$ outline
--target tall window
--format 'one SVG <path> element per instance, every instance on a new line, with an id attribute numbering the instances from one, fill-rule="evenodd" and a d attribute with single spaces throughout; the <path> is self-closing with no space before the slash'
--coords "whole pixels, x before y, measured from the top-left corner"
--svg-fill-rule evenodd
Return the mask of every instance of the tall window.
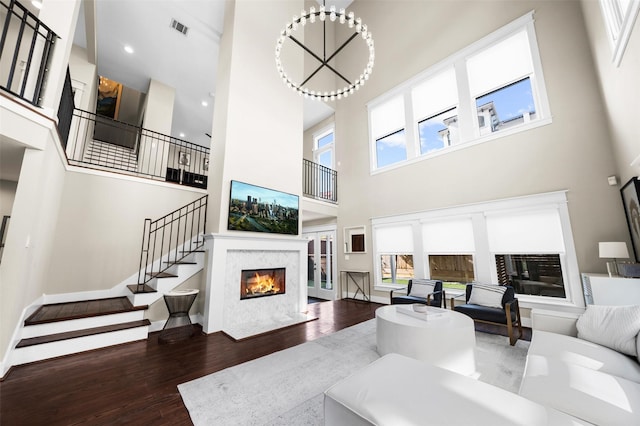
<path id="1" fill-rule="evenodd" d="M 405 215 L 372 219 L 375 280 L 376 285 L 395 288 L 405 284 L 410 277 L 443 280 L 443 286 L 452 290 L 452 295 L 463 291 L 467 283 L 476 282 L 512 285 L 523 301 L 544 304 L 582 304 L 582 289 L 572 237 L 566 196 L 565 192 L 554 192 L 422 212 L 416 212 Z"/>
<path id="2" fill-rule="evenodd" d="M 458 93 L 456 83 L 455 71 L 452 66 L 422 82 L 413 88 L 411 93 L 414 121 L 418 123 L 418 129 L 421 154 L 427 154 L 455 144 L 460 141 L 457 123 L 457 115 Z"/>
<path id="3" fill-rule="evenodd" d="M 421 73 L 369 104 L 371 156 L 371 171 L 400 165 L 416 158 L 428 158 L 433 155 L 546 124 L 551 121 L 533 23 L 533 13 L 529 13 Z"/>
<path id="4" fill-rule="evenodd" d="M 498 281 L 502 284 L 514 286 L 517 294 L 566 298 L 566 294 L 564 284 L 562 264 L 565 251 L 561 224 L 558 209 L 543 209 L 491 215 L 487 217 L 487 232 L 489 239 L 489 248 L 495 258 Z"/>
<path id="5" fill-rule="evenodd" d="M 380 272 L 378 276 L 381 283 L 386 284 L 392 284 L 407 285 L 409 279 L 414 278 L 413 239 L 412 225 L 402 224 L 403 225 L 379 227 L 374 230 L 378 267 Z"/>
<path id="6" fill-rule="evenodd" d="M 621 61 L 633 28 L 634 23 L 640 9 L 640 0 L 600 0 L 601 7 L 610 42 L 612 47 L 614 65 L 618 66 Z"/>
<path id="7" fill-rule="evenodd" d="M 448 218 L 425 222 L 422 227 L 423 246 L 428 260 L 429 278 L 443 281 L 443 288 L 450 288 L 463 289 L 467 283 L 475 281 L 475 272 L 474 261 L 475 245 L 473 225 L 471 217 L 465 217 L 454 219 Z"/>
<path id="8" fill-rule="evenodd" d="M 337 195 L 336 191 L 335 166 L 335 133 L 333 125 L 329 127 L 314 135 L 314 147 L 313 154 L 314 162 L 323 167 L 316 167 L 313 179 L 314 194 L 318 196 L 322 199 L 331 200 L 336 200 Z"/>
<path id="9" fill-rule="evenodd" d="M 404 100 L 402 96 L 397 96 L 374 108 L 371 112 L 371 133 L 375 142 L 375 149 L 376 167 L 380 168 L 403 161 L 407 160 L 407 152 L 405 131 L 404 108 Z"/>
<path id="10" fill-rule="evenodd" d="M 321 132 L 314 136 L 314 162 L 331 169 L 335 169 L 334 164 L 334 149 L 335 145 L 334 140 L 334 129 L 332 125 L 331 127 Z"/>

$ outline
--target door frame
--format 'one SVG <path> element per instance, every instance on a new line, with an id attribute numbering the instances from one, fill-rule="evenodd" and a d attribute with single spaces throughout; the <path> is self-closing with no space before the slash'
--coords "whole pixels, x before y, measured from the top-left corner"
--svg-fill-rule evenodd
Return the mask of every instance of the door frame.
<path id="1" fill-rule="evenodd" d="M 327 300 L 336 300 L 337 298 L 338 277 L 337 270 L 337 225 L 332 225 L 316 226 L 303 228 L 302 233 L 302 237 L 308 240 L 308 236 L 313 236 L 314 240 L 318 242 L 316 246 L 315 255 L 319 256 L 321 253 L 319 236 L 323 234 L 332 234 L 333 238 L 333 244 L 329 245 L 332 249 L 330 262 L 331 270 L 331 275 L 332 290 L 324 290 L 316 284 L 311 290 L 307 284 L 307 295 Z M 314 282 L 319 282 L 320 269 L 315 268 Z M 314 264 L 318 264 L 317 259 L 316 259 Z"/>

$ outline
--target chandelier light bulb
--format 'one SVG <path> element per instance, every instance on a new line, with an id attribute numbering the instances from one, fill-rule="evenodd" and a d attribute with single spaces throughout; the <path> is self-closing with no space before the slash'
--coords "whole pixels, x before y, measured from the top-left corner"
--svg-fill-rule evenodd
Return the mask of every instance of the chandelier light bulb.
<path id="1" fill-rule="evenodd" d="M 343 8 L 341 8 L 339 12 L 339 20 L 340 24 L 344 24 L 345 22 L 345 9 Z"/>
<path id="2" fill-rule="evenodd" d="M 321 5 L 319 9 L 319 16 L 321 21 L 325 21 L 326 17 L 325 10 L 325 6 L 323 5 Z"/>
<path id="3" fill-rule="evenodd" d="M 310 6 L 309 17 L 311 23 L 315 23 L 316 18 L 316 14 L 315 7 L 312 6 L 311 8 Z"/>
<path id="4" fill-rule="evenodd" d="M 348 15 L 348 26 L 349 28 L 353 28 L 354 24 L 354 18 L 355 20 L 354 12 L 350 11 Z"/>

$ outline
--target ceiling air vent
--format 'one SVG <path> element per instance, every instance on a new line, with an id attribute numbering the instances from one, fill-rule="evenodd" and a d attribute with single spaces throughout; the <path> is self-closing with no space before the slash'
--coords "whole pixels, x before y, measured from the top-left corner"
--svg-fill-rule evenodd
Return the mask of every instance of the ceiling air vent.
<path id="1" fill-rule="evenodd" d="M 187 35 L 188 27 L 174 19 L 172 19 L 171 23 L 171 27 L 175 29 L 185 35 Z"/>

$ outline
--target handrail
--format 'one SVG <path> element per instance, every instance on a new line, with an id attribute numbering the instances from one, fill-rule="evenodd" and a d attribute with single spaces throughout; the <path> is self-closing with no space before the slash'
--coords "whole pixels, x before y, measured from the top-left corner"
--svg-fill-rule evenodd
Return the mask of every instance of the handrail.
<path id="1" fill-rule="evenodd" d="M 201 188 L 207 188 L 210 149 L 187 141 L 80 109 L 75 107 L 67 141 L 63 143 L 69 164 L 93 169 L 110 170 L 141 177 Z"/>
<path id="2" fill-rule="evenodd" d="M 154 221 L 148 218 L 144 222 L 137 288 L 137 292 L 144 292 L 145 284 L 161 274 L 171 267 L 181 262 L 185 257 L 201 248 L 204 244 L 203 237 L 206 227 L 207 206 L 208 194 Z"/>
<path id="3" fill-rule="evenodd" d="M 0 83 L 0 88 L 36 106 L 40 105 L 51 53 L 57 36 L 52 30 L 43 23 L 24 6 L 15 0 L 10 0 L 8 5 L 4 1 L 0 1 L 0 6 L 6 8 L 6 14 L 2 28 L 2 34 L 0 38 L 0 62 L 8 71 L 7 80 Z M 15 34 L 15 44 L 12 38 Z"/>
<path id="4" fill-rule="evenodd" d="M 303 159 L 303 194 L 316 199 L 337 203 L 337 171 L 306 159 Z"/>

